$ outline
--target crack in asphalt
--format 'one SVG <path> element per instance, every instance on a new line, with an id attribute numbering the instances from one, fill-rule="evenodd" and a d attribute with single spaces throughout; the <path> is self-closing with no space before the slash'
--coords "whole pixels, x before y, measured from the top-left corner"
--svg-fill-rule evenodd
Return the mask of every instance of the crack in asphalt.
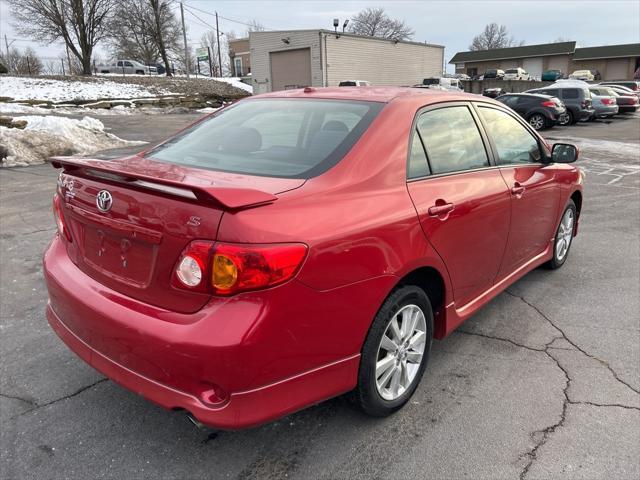
<path id="1" fill-rule="evenodd" d="M 533 309 L 553 327 L 560 333 L 565 340 L 584 355 L 597 361 L 607 368 L 616 380 L 620 383 L 624 385 L 637 394 L 640 394 L 640 391 L 625 381 L 621 379 L 615 370 L 605 361 L 586 351 L 569 338 L 564 331 L 560 328 L 537 307 L 528 301 L 523 297 L 515 294 L 506 289 L 505 292 L 515 298 L 517 298 Z"/>
<path id="2" fill-rule="evenodd" d="M 32 406 L 33 407 L 10 418 L 11 419 L 25 415 L 34 411 L 60 402 L 74 397 L 108 380 L 108 378 L 103 378 L 99 380 L 83 387 L 69 394 L 42 404 L 24 397 L 16 396 L 10 394 L 0 393 L 0 396 L 6 398 L 21 401 Z"/>
<path id="3" fill-rule="evenodd" d="M 20 401 L 29 405 L 33 407 L 38 408 L 38 403 L 33 400 L 23 397 L 7 394 L 1 393 L 0 391 L 0 397 L 6 398 L 8 399 Z"/>
<path id="4" fill-rule="evenodd" d="M 568 391 L 572 380 L 567 369 L 563 367 L 551 352 L 560 349 L 551 346 L 556 340 L 563 339 L 584 355 L 597 361 L 608 369 L 612 375 L 617 381 L 636 393 L 640 392 L 623 380 L 619 376 L 607 362 L 589 353 L 568 338 L 565 332 L 560 328 L 537 307 L 522 297 L 505 289 L 506 293 L 520 300 L 533 309 L 555 329 L 561 334 L 552 339 L 542 348 L 537 348 L 522 344 L 507 338 L 461 330 L 455 332 L 501 341 L 538 353 L 543 353 L 552 360 L 563 373 L 565 378 L 565 384 L 562 391 L 564 396 L 560 418 L 557 422 L 541 430 L 534 431 L 530 435 L 532 439 L 539 438 L 533 448 L 521 456 L 528 459 L 519 476 L 520 480 L 524 480 L 530 469 L 537 458 L 537 454 L 541 447 L 545 445 L 552 433 L 563 426 L 566 419 L 568 405 L 587 405 L 600 408 L 620 408 L 640 411 L 640 407 L 618 404 L 602 404 L 586 401 L 574 401 L 570 399 Z"/>

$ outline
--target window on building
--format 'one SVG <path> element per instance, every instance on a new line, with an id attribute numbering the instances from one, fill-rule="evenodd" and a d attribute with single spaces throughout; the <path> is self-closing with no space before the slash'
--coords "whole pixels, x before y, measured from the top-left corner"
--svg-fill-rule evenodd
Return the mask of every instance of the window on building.
<path id="1" fill-rule="evenodd" d="M 234 60 L 234 68 L 236 76 L 243 76 L 244 74 L 242 66 L 242 58 L 240 57 L 235 57 Z"/>

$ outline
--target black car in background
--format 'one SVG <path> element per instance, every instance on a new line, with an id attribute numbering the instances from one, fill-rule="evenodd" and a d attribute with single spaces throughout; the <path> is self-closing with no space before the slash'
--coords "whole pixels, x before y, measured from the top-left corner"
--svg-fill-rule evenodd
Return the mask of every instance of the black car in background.
<path id="1" fill-rule="evenodd" d="M 564 105 L 558 98 L 547 95 L 540 94 L 514 93 L 499 96 L 496 100 L 508 106 L 524 118 L 536 130 L 540 130 L 552 127 L 565 115 L 566 109 Z"/>
<path id="2" fill-rule="evenodd" d="M 567 111 L 560 119 L 558 123 L 563 126 L 568 125 L 572 125 L 580 121 L 585 121 L 592 117 L 595 113 L 592 103 L 591 95 L 588 88 L 569 81 L 560 81 L 552 85 L 544 88 L 528 90 L 526 93 L 533 93 L 547 95 L 560 99 L 565 106 Z"/>
<path id="3" fill-rule="evenodd" d="M 505 94 L 506 92 L 505 90 L 499 87 L 495 87 L 497 88 L 488 88 L 483 90 L 483 96 L 485 96 L 491 98 L 496 98 L 500 96 Z"/>

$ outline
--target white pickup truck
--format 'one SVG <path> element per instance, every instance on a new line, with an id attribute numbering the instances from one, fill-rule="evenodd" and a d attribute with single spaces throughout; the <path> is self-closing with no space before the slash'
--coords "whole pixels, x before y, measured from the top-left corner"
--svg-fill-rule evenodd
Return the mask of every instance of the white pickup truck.
<path id="1" fill-rule="evenodd" d="M 96 66 L 96 73 L 106 73 L 129 74 L 150 75 L 157 74 L 157 69 L 153 66 L 148 66 L 133 60 L 117 60 L 110 64 L 101 64 Z"/>

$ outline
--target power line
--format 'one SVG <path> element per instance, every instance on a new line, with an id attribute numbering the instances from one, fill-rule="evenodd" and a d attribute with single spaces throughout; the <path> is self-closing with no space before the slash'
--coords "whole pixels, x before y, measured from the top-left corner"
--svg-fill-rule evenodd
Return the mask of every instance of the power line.
<path id="1" fill-rule="evenodd" d="M 205 21 L 203 20 L 193 12 L 189 9 L 192 7 L 187 7 L 185 4 L 184 9 L 194 17 L 200 22 L 200 24 L 217 32 L 218 30 L 213 26 L 209 24 Z M 221 36 L 225 32 L 220 31 Z"/>
<path id="2" fill-rule="evenodd" d="M 225 19 L 225 20 L 250 27 L 254 27 L 256 25 L 238 20 L 232 19 L 218 14 L 219 18 Z M 215 17 L 215 14 L 206 11 L 198 8 L 190 4 L 189 8 L 191 8 L 202 13 Z M 273 29 L 265 27 L 263 27 L 267 30 L 273 30 Z"/>

